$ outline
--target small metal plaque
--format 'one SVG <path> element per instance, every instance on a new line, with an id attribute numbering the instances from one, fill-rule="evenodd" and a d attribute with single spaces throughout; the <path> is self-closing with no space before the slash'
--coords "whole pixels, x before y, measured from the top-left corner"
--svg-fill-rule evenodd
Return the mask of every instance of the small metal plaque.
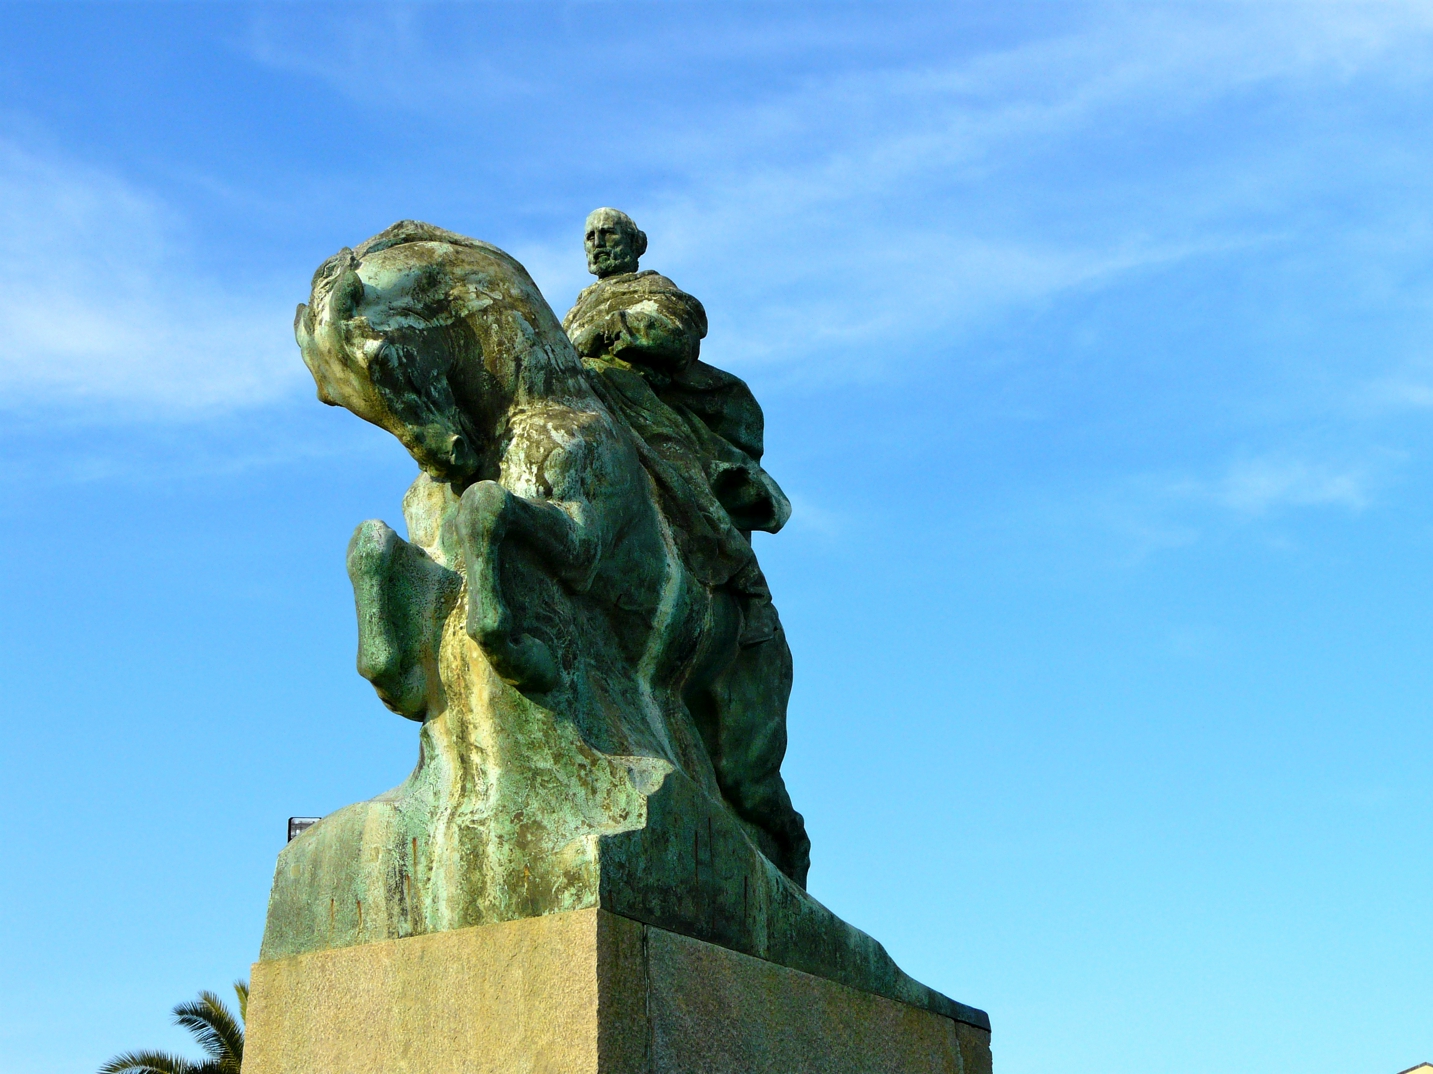
<path id="1" fill-rule="evenodd" d="M 323 818 L 317 817 L 290 817 L 288 820 L 288 841 L 292 841 L 295 837 L 314 825 Z"/>

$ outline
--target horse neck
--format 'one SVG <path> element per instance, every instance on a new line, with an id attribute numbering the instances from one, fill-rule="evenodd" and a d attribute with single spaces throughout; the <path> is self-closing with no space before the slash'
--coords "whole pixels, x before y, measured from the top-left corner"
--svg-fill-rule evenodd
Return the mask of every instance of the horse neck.
<path id="1" fill-rule="evenodd" d="M 539 344 L 526 355 L 516 371 L 511 393 L 512 409 L 525 409 L 547 405 L 555 405 L 579 411 L 594 411 L 604 409 L 588 380 L 579 358 L 564 336 L 559 345 Z"/>

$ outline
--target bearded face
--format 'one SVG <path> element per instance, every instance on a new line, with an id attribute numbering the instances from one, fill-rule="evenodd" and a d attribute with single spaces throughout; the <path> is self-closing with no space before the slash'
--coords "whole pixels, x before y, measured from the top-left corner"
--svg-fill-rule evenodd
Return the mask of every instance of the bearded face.
<path id="1" fill-rule="evenodd" d="M 639 255 L 636 249 L 635 238 L 630 229 L 617 222 L 605 220 L 597 220 L 590 223 L 585 233 L 584 240 L 589 272 L 601 278 L 622 273 L 636 272 L 638 265 Z"/>

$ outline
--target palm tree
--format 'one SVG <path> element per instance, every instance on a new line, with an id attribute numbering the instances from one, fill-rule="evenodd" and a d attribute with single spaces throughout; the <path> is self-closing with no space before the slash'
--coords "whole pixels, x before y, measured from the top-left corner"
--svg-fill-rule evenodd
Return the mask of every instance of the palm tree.
<path id="1" fill-rule="evenodd" d="M 158 1052 L 130 1052 L 116 1056 L 101 1067 L 98 1074 L 240 1074 L 244 1041 L 244 1026 L 249 989 L 245 981 L 236 981 L 233 986 L 239 1005 L 238 1021 L 215 992 L 202 991 L 196 1001 L 180 1004 L 173 1009 L 175 1023 L 190 1030 L 208 1057 L 197 1063 L 182 1057 Z"/>

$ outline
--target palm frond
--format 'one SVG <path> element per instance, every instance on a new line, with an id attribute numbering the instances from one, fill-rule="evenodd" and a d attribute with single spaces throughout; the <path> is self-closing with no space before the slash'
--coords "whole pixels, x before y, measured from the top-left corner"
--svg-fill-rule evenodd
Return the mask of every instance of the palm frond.
<path id="1" fill-rule="evenodd" d="M 208 1060 L 197 1063 L 179 1056 L 153 1051 L 134 1051 L 115 1056 L 100 1068 L 98 1074 L 241 1074 L 244 1039 L 244 1028 L 215 993 L 202 990 L 197 1000 L 177 1005 L 173 1010 L 175 1022 L 190 1031 L 207 1054 Z M 247 982 L 240 980 L 233 983 L 242 1020 L 246 1014 L 249 991 Z"/>
<path id="2" fill-rule="evenodd" d="M 236 995 L 239 1007 L 239 1018 L 241 1022 L 247 1024 L 247 1004 L 249 996 L 249 985 L 247 981 L 241 980 L 236 980 L 233 984 L 233 988 Z"/>
<path id="3" fill-rule="evenodd" d="M 154 1051 L 135 1051 L 117 1055 L 99 1068 L 98 1074 L 201 1074 L 201 1067 L 182 1057 Z"/>
<path id="4" fill-rule="evenodd" d="M 216 994 L 208 990 L 200 992 L 198 1000 L 178 1005 L 173 1009 L 175 1023 L 189 1030 L 210 1058 L 221 1068 L 238 1068 L 242 1059 L 244 1036 L 242 1027 L 236 1022 L 232 1014 Z"/>

